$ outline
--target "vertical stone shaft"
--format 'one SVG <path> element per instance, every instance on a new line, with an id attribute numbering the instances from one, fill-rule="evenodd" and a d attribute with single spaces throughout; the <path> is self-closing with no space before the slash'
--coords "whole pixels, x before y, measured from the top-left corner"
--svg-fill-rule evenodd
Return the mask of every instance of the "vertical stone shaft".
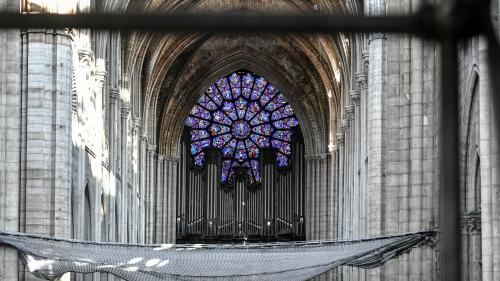
<path id="1" fill-rule="evenodd" d="M 19 202 L 21 181 L 19 175 L 21 171 L 21 104 L 21 55 L 22 47 L 19 40 L 20 34 L 20 30 L 2 29 L 0 33 L 0 72 L 2 75 L 0 77 L 0 228 L 7 231 L 19 231 L 19 220 L 20 206 Z M 0 280 L 7 280 L 18 281 L 18 260 L 16 251 L 8 248 L 0 247 Z M 19 11 L 19 1 L 10 0 L 6 1 L 0 1 L 0 10 L 14 12 Z"/>

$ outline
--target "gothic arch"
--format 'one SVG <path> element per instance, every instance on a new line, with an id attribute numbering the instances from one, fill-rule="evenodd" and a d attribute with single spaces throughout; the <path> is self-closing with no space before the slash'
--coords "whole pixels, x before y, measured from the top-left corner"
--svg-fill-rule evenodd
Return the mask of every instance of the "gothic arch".
<path id="1" fill-rule="evenodd" d="M 159 138 L 161 151 L 168 155 L 175 155 L 178 142 L 182 131 L 183 121 L 201 93 L 219 77 L 236 70 L 240 68 L 245 68 L 267 78 L 283 93 L 294 109 L 301 125 L 305 137 L 306 149 L 309 153 L 313 153 L 325 145 L 325 139 L 313 118 L 315 112 L 313 108 L 306 108 L 299 101 L 297 97 L 300 96 L 300 87 L 293 82 L 285 73 L 275 71 L 276 66 L 270 64 L 256 56 L 243 53 L 237 53 L 229 56 L 217 64 L 213 65 L 200 76 L 197 80 L 191 81 L 192 86 L 186 89 L 179 88 L 179 91 L 184 91 L 185 100 L 185 104 L 178 104 L 181 99 L 171 104 L 170 108 L 166 108 L 162 117 L 162 125 Z"/>

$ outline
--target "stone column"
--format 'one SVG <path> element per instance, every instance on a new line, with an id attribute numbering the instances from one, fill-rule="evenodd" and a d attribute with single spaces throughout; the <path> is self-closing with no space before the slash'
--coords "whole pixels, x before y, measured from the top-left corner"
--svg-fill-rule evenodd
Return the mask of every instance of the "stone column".
<path id="1" fill-rule="evenodd" d="M 139 155 L 139 145 L 141 122 L 140 118 L 135 117 L 132 121 L 132 160 L 131 164 L 132 168 L 132 191 L 133 205 L 131 206 L 132 210 L 132 216 L 133 220 L 132 225 L 131 241 L 134 243 L 139 243 L 138 234 L 140 227 L 140 210 L 141 206 L 140 199 L 140 177 L 139 170 L 140 166 Z"/>
<path id="2" fill-rule="evenodd" d="M 168 231 L 167 239 L 166 243 L 175 243 L 176 230 L 177 220 L 176 215 L 177 207 L 176 209 L 177 191 L 177 186 L 178 184 L 177 177 L 179 174 L 179 158 L 175 157 L 168 157 L 167 160 L 165 170 L 167 171 L 166 175 L 167 179 L 167 194 L 168 198 L 167 202 L 167 211 L 168 209 L 167 218 L 167 233 Z"/>
<path id="3" fill-rule="evenodd" d="M 138 242 L 141 243 L 146 243 L 146 191 L 147 167 L 147 137 L 143 135 L 140 139 L 139 158 L 138 173 L 139 171 L 139 196 L 140 196 L 139 200 L 140 204 L 139 209 L 139 218 L 138 225 L 139 223 Z"/>
<path id="4" fill-rule="evenodd" d="M 156 145 L 150 144 L 148 147 L 148 170 L 147 180 L 146 193 L 145 195 L 147 199 L 146 204 L 146 215 L 147 213 L 146 222 L 146 243 L 154 243 L 155 219 L 154 213 L 155 209 L 156 186 L 155 175 L 155 165 L 156 149 Z"/>
<path id="5" fill-rule="evenodd" d="M 118 151 L 117 152 L 118 132 L 117 126 L 118 118 L 118 104 L 120 96 L 119 90 L 116 88 L 112 88 L 109 90 L 110 98 L 110 128 L 109 137 L 110 141 L 109 146 L 109 165 L 111 170 L 117 171 L 117 164 L 116 160 Z"/>
<path id="6" fill-rule="evenodd" d="M 94 219 L 95 231 L 94 236 L 98 242 L 106 237 L 102 235 L 106 231 L 100 226 L 103 226 L 104 215 L 101 211 L 101 205 L 105 202 L 101 202 L 101 194 L 103 194 L 103 168 L 102 164 L 105 129 L 103 120 L 104 116 L 102 113 L 104 92 L 104 87 L 106 79 L 106 72 L 104 68 L 96 68 L 95 74 L 96 112 L 101 114 L 96 114 L 95 120 L 96 128 L 96 143 L 95 150 L 96 158 L 95 165 L 97 165 L 97 169 L 95 169 L 94 175 L 96 179 L 96 191 L 94 194 L 94 203 L 93 208 L 96 210 Z"/>
<path id="7" fill-rule="evenodd" d="M 21 167 L 21 73 L 22 69 L 19 63 L 21 61 L 22 47 L 20 37 L 20 31 L 13 29 L 2 29 L 0 32 L 0 75 L 0 229 L 7 231 L 19 231 L 20 217 L 20 191 L 21 181 L 20 177 Z M 18 281 L 18 258 L 17 251 L 7 248 L 0 247 L 0 280 L 7 280 Z M 13 0 L 4 0 L 0 2 L 0 10 L 4 11 L 19 12 L 19 1 Z"/>
<path id="8" fill-rule="evenodd" d="M 368 215 L 367 200 L 367 162 L 368 158 L 367 145 L 367 131 L 368 127 L 367 120 L 367 73 L 366 71 L 368 67 L 368 52 L 363 52 L 364 70 L 356 73 L 356 80 L 358 84 L 359 90 L 351 92 L 351 98 L 359 110 L 360 128 L 360 151 L 359 155 L 360 173 L 360 219 L 361 223 L 359 231 L 359 235 L 362 237 L 367 237 L 367 219 Z"/>
<path id="9" fill-rule="evenodd" d="M 119 242 L 127 242 L 127 235 L 128 231 L 127 227 L 128 211 L 128 199 L 129 195 L 128 180 L 128 167 L 127 169 L 128 161 L 128 128 L 130 117 L 131 108 L 129 103 L 123 103 L 121 110 L 121 145 L 120 153 L 121 179 L 121 185 L 119 194 L 121 195 L 119 203 L 120 208 L 119 212 L 120 216 L 118 229 L 119 237 Z"/>
<path id="10" fill-rule="evenodd" d="M 24 206 L 25 229 L 26 233 L 54 236 L 61 238 L 71 238 L 71 172 L 72 162 L 71 153 L 72 149 L 71 136 L 72 107 L 71 96 L 72 66 L 72 53 L 71 38 L 68 33 L 61 30 L 31 29 L 23 35 L 23 79 L 25 86 L 23 93 L 23 119 L 22 123 L 25 142 L 25 151 L 22 157 L 21 163 L 25 163 L 23 169 L 25 182 L 21 189 L 24 194 L 23 201 Z M 26 274 L 26 279 L 35 280 L 32 276 Z"/>
<path id="11" fill-rule="evenodd" d="M 345 135 L 343 130 L 339 130 L 336 135 L 336 139 L 338 155 L 338 170 L 337 168 L 338 176 L 338 187 L 337 191 L 338 195 L 337 202 L 338 200 L 337 209 L 337 239 L 344 239 L 344 219 L 345 215 L 344 208 L 345 189 L 344 174 L 344 154 Z"/>
<path id="12" fill-rule="evenodd" d="M 384 151 L 383 133 L 384 129 L 383 102 L 383 98 L 387 87 L 385 78 L 386 72 L 386 35 L 382 33 L 375 33 L 370 35 L 370 58 L 368 82 L 368 116 L 368 133 L 367 137 L 368 149 L 368 178 L 367 193 L 369 197 L 368 202 L 368 235 L 373 236 L 382 235 L 384 231 L 382 215 L 382 211 L 384 207 L 382 198 L 384 181 L 383 173 L 384 167 L 383 155 Z M 379 270 L 373 270 L 373 278 L 378 275 Z"/>
<path id="13" fill-rule="evenodd" d="M 165 232 L 165 223 L 164 225 L 165 214 L 164 210 L 166 206 L 165 196 L 166 190 L 164 169 L 165 155 L 159 154 L 158 153 L 156 161 L 156 176 L 154 180 L 156 181 L 156 194 L 154 199 L 155 205 L 155 234 L 154 243 L 165 243 L 165 240 L 163 236 Z"/>

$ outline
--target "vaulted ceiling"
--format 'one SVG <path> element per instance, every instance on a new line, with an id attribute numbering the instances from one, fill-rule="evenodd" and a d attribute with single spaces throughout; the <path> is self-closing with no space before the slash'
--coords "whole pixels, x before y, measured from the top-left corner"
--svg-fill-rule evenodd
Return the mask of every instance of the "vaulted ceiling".
<path id="1" fill-rule="evenodd" d="M 331 136 L 331 127 L 335 127 L 336 117 L 342 106 L 342 93 L 347 90 L 345 81 L 350 74 L 352 45 L 356 42 L 343 34 L 320 35 L 278 34 L 263 33 L 259 34 L 163 33 L 135 32 L 127 35 L 125 45 L 125 58 L 124 67 L 127 74 L 132 75 L 140 73 L 141 117 L 147 124 L 148 137 L 155 140 L 162 154 L 175 155 L 183 126 L 183 121 L 201 93 L 219 77 L 235 70 L 243 68 L 264 76 L 270 80 L 287 98 L 295 110 L 305 137 L 307 154 L 324 153 Z M 133 12 L 143 11 L 166 12 L 178 11 L 189 12 L 221 12 L 236 11 L 248 13 L 313 13 L 315 4 L 320 13 L 349 12 L 356 12 L 358 8 L 348 1 L 310 0 L 148 0 L 109 0 L 102 3 L 106 9 Z"/>

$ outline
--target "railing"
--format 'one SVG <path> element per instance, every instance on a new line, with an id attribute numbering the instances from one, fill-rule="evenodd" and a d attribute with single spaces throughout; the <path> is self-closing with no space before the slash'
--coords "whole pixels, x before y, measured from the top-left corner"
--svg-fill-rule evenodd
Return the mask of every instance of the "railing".
<path id="1" fill-rule="evenodd" d="M 133 15 L 86 14 L 72 15 L 38 14 L 16 14 L 6 13 L 0 14 L 0 28 L 66 28 L 70 27 L 81 28 L 105 29 L 165 31 L 191 31 L 236 32 L 252 31 L 265 32 L 298 32 L 302 33 L 319 32 L 329 33 L 336 32 L 384 32 L 407 33 L 438 41 L 442 48 L 441 62 L 442 80 L 447 82 L 442 84 L 441 116 L 442 142 L 441 167 L 440 208 L 440 232 L 441 268 L 442 280 L 460 280 L 460 247 L 459 214 L 458 121 L 458 84 L 457 41 L 476 35 L 484 35 L 488 40 L 488 45 L 491 77 L 500 77 L 500 47 L 496 38 L 489 11 L 490 0 L 445 0 L 438 6 L 425 6 L 417 13 L 407 16 L 386 16 L 368 17 L 353 15 L 267 15 L 258 16 L 236 15 L 149 14 Z M 491 78 L 493 107 L 500 110 L 500 78 Z M 497 132 L 500 132 L 500 114 L 494 112 Z"/>

